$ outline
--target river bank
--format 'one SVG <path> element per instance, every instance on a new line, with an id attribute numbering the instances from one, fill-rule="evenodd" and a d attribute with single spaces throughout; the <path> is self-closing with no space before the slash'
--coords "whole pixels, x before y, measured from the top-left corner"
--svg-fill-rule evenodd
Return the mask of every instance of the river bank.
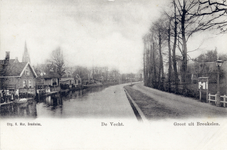
<path id="1" fill-rule="evenodd" d="M 227 113 L 227 112 L 226 108 L 218 107 L 211 105 L 207 103 L 202 103 L 198 100 L 186 97 L 185 97 L 170 93 L 157 90 L 152 88 L 146 87 L 141 84 L 135 84 L 133 85 L 124 87 L 129 94 L 132 98 L 135 103 L 136 103 L 147 119 L 151 120 L 160 119 L 172 119 L 193 118 L 222 117 L 226 117 Z"/>

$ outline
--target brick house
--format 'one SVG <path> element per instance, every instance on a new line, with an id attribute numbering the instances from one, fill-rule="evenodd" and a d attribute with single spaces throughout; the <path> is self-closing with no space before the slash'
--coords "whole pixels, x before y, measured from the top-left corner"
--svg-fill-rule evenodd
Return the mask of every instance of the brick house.
<path id="1" fill-rule="evenodd" d="M 0 81 L 1 79 L 0 89 L 2 89 L 9 90 L 11 94 L 12 93 L 19 95 L 19 93 L 24 93 L 35 94 L 35 88 L 37 75 L 33 68 L 30 64 L 29 62 L 19 62 L 17 58 L 15 59 L 10 59 L 10 53 L 6 51 L 6 55 L 5 60 L 0 60 Z"/>

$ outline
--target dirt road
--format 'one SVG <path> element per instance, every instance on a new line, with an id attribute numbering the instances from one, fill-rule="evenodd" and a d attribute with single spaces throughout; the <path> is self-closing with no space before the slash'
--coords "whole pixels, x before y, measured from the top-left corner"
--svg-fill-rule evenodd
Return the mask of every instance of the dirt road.
<path id="1" fill-rule="evenodd" d="M 154 89 L 143 86 L 142 83 L 140 83 L 128 88 L 127 90 L 133 98 L 144 114 L 148 119 L 174 118 L 198 118 L 202 117 L 211 118 L 227 117 L 227 108 L 213 106 L 213 105 L 207 103 L 203 103 L 195 99 L 185 97 L 177 95 L 170 93 L 164 92 Z"/>

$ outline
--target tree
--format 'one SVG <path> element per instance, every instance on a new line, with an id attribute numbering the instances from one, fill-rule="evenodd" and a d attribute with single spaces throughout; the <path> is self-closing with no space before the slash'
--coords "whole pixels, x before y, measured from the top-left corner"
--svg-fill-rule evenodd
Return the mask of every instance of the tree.
<path id="1" fill-rule="evenodd" d="M 175 0 L 173 1 L 174 7 L 174 37 L 173 50 L 172 48 L 173 54 L 173 59 L 172 57 L 173 63 L 174 73 L 175 89 L 175 93 L 179 92 L 178 91 L 178 79 L 179 81 L 178 76 L 176 61 L 176 44 L 178 35 L 177 32 L 177 27 L 178 21 L 177 23 L 176 9 L 176 5 Z"/>
<path id="2" fill-rule="evenodd" d="M 49 64 L 50 62 L 53 67 L 54 65 L 54 72 L 58 73 L 61 78 L 65 73 L 65 65 L 62 51 L 60 47 L 58 47 L 58 48 L 52 51 L 51 56 L 52 57 L 48 60 Z"/>
<path id="3" fill-rule="evenodd" d="M 164 80 L 165 76 L 164 73 L 163 56 L 163 52 L 165 45 L 166 47 L 166 43 L 168 40 L 168 24 L 169 22 L 165 20 L 167 19 L 164 17 L 155 22 L 152 26 L 150 30 L 153 36 L 152 37 L 154 38 L 150 39 L 158 45 L 159 59 L 159 69 L 158 80 L 158 84 L 160 89 L 164 89 Z M 154 52 L 154 48 L 153 46 L 153 50 Z"/>
<path id="4" fill-rule="evenodd" d="M 220 60 L 227 61 L 227 54 L 221 54 L 219 57 Z"/>
<path id="5" fill-rule="evenodd" d="M 47 63 L 43 64 L 38 64 L 35 66 L 33 66 L 34 69 L 37 75 L 38 76 L 42 76 L 49 72 L 51 68 L 48 68 L 48 67 Z"/>
<path id="6" fill-rule="evenodd" d="M 204 54 L 199 55 L 195 60 L 201 62 L 216 62 L 217 58 L 217 50 L 216 49 L 214 50 L 210 50 L 208 51 Z"/>
<path id="7" fill-rule="evenodd" d="M 77 78 L 77 75 L 79 75 L 79 77 L 83 80 L 88 80 L 89 72 L 90 74 L 89 70 L 85 67 L 80 66 L 76 66 L 75 69 L 75 71 L 73 73 L 73 77 L 76 78 Z"/>

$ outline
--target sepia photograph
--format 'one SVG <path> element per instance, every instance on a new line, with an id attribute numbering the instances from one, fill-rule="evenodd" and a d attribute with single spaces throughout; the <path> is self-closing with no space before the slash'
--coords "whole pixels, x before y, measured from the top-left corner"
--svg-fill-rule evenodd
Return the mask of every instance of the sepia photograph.
<path id="1" fill-rule="evenodd" d="M 202 149 L 226 149 L 227 127 L 227 2 L 223 0 L 9 0 L 0 0 L 0 7 L 0 112 L 0 150 L 25 150 L 32 149 L 36 150 L 95 149 L 123 150 L 128 149 L 166 149 L 170 150 L 183 149 L 187 150 Z"/>

